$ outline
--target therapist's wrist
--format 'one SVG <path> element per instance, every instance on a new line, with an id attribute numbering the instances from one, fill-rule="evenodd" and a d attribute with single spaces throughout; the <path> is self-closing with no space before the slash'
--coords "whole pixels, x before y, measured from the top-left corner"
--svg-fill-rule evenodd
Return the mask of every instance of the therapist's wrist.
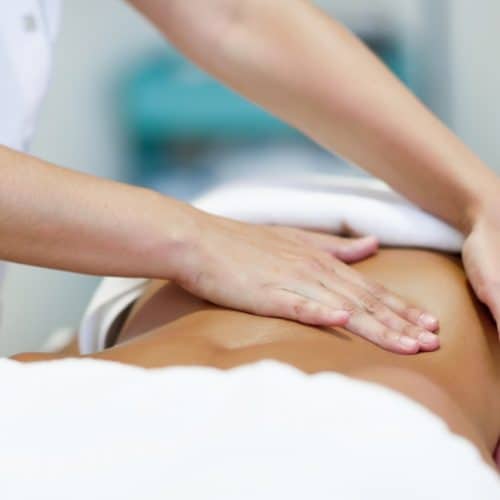
<path id="1" fill-rule="evenodd" d="M 500 183 L 498 183 L 495 192 L 491 192 L 486 194 L 481 202 L 473 220 L 473 224 L 471 229 L 471 233 L 476 228 L 486 222 L 488 223 L 492 222 L 497 232 L 500 227 Z"/>
<path id="2" fill-rule="evenodd" d="M 470 234 L 474 228 L 481 220 L 494 214 L 500 214 L 500 177 L 494 172 L 488 169 L 487 173 L 479 178 L 470 189 L 463 204 L 462 215 L 458 229 L 466 236 Z"/>
<path id="3" fill-rule="evenodd" d="M 154 279 L 176 280 L 183 268 L 188 262 L 188 256 L 193 254 L 194 249 L 199 243 L 199 237 L 204 218 L 209 216 L 186 203 L 153 191 L 144 190 L 141 196 L 142 204 L 135 210 L 141 210 L 141 218 L 142 222 L 140 231 L 134 235 L 135 255 L 138 260 L 141 271 L 138 275 L 142 277 Z"/>

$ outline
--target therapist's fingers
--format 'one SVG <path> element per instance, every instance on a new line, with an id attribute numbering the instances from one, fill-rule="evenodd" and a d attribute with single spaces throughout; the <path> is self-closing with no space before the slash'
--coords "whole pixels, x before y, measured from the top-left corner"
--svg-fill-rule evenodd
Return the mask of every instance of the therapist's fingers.
<path id="1" fill-rule="evenodd" d="M 331 326 L 344 326 L 348 330 L 390 351 L 403 354 L 410 354 L 422 351 L 433 351 L 439 348 L 439 339 L 436 335 L 425 329 L 412 323 L 392 310 L 376 297 L 358 285 L 353 281 L 359 281 L 362 276 L 359 272 L 353 270 L 356 280 L 340 277 L 338 273 L 321 272 L 317 275 L 318 281 L 315 286 L 305 287 L 300 283 L 283 290 L 279 301 L 284 307 L 281 313 L 289 318 L 308 324 Z M 349 319 L 342 325 L 333 322 L 329 324 L 322 321 L 328 316 L 322 315 L 320 321 L 315 314 L 318 310 L 328 311 L 325 307 L 332 311 L 345 311 L 349 313 Z M 406 309 L 416 309 L 406 305 Z M 324 260 L 324 266 L 329 265 Z M 340 264 L 341 268 L 346 265 Z"/>
<path id="2" fill-rule="evenodd" d="M 434 351 L 439 348 L 439 337 L 435 334 L 421 328 L 410 323 L 399 316 L 390 309 L 379 302 L 373 301 L 369 307 L 361 307 L 358 313 L 353 314 L 346 326 L 350 330 L 387 349 L 393 350 L 392 345 L 398 349 L 403 344 L 403 352 L 412 351 L 415 343 L 417 346 L 417 351 Z"/>
<path id="3" fill-rule="evenodd" d="M 379 283 L 369 280 L 360 273 L 353 269 L 346 266 L 339 265 L 333 262 L 332 265 L 337 273 L 349 282 L 363 290 L 356 292 L 358 296 L 364 295 L 366 304 L 369 310 L 371 303 L 381 303 L 405 320 L 414 325 L 419 326 L 430 332 L 435 332 L 439 330 L 439 321 L 432 313 L 423 310 L 410 304 L 395 293 L 390 291 Z"/>
<path id="4" fill-rule="evenodd" d="M 420 351 L 421 347 L 419 341 L 411 336 L 394 330 L 386 326 L 371 315 L 358 309 L 350 318 L 346 326 L 348 330 L 389 351 L 402 354 L 414 354 Z"/>
<path id="5" fill-rule="evenodd" d="M 353 292 L 356 297 L 362 297 L 362 305 L 368 311 L 375 305 L 384 305 L 395 313 L 391 316 L 389 312 L 384 313 L 384 317 L 388 318 L 392 317 L 392 323 L 395 324 L 396 318 L 400 317 L 402 321 L 395 330 L 400 331 L 404 328 L 411 330 L 408 322 L 433 333 L 439 329 L 439 322 L 432 314 L 410 305 L 403 299 L 380 285 L 367 279 L 360 273 L 354 269 L 344 265 L 342 263 L 350 263 L 365 259 L 377 252 L 378 248 L 378 240 L 371 236 L 359 238 L 345 238 L 321 233 L 317 233 L 290 228 L 276 228 L 289 238 L 294 238 L 331 254 L 342 262 L 335 261 L 327 262 L 323 259 L 325 269 L 331 268 L 348 283 L 360 287 Z M 422 349 L 433 350 L 439 346 L 439 340 L 435 337 L 425 335 L 420 331 L 423 340 L 421 343 Z M 334 290 L 339 284 L 331 282 L 331 286 Z"/>
<path id="6" fill-rule="evenodd" d="M 375 254 L 378 250 L 379 246 L 378 241 L 375 237 L 367 236 L 368 237 L 356 238 L 338 238 L 336 242 L 332 242 L 331 249 L 326 248 L 337 258 L 346 263 L 353 263 L 367 258 Z"/>
<path id="7" fill-rule="evenodd" d="M 362 333 L 370 340 L 385 347 L 385 343 L 392 340 L 391 334 L 395 333 L 400 336 L 399 342 L 404 342 L 406 347 L 413 345 L 413 340 L 417 343 L 420 351 L 433 351 L 439 348 L 440 342 L 437 335 L 423 328 L 411 323 L 403 317 L 399 315 L 388 307 L 376 297 L 370 294 L 359 291 L 354 301 L 359 303 L 358 313 L 353 314 L 346 326 L 355 333 Z"/>
<path id="8" fill-rule="evenodd" d="M 353 263 L 367 258 L 375 254 L 379 249 L 378 241 L 375 237 L 370 236 L 355 238 L 347 238 L 323 234 L 307 233 L 306 242 L 320 250 L 327 252 L 346 263 Z"/>
<path id="9" fill-rule="evenodd" d="M 435 335 L 409 324 L 386 308 L 381 304 L 368 311 L 359 301 L 331 291 L 323 287 L 317 290 L 309 289 L 306 294 L 283 290 L 273 295 L 273 303 L 283 305 L 282 315 L 299 322 L 307 324 L 320 326 L 341 327 L 391 352 L 402 354 L 414 354 L 421 351 L 435 350 L 439 345 Z M 430 343 L 428 337 L 432 337 Z"/>
<path id="10" fill-rule="evenodd" d="M 369 236 L 350 238 L 342 237 L 328 234 L 285 227 L 277 227 L 273 229 L 291 240 L 328 253 L 347 263 L 353 263 L 367 258 L 377 253 L 379 246 L 378 240 L 373 236 Z"/>
<path id="11" fill-rule="evenodd" d="M 351 312 L 350 317 L 345 327 L 349 330 L 391 351 L 404 353 L 420 351 L 433 351 L 439 348 L 440 342 L 438 336 L 422 327 L 412 323 L 388 307 L 376 296 L 349 280 L 337 280 L 333 282 L 324 276 L 321 284 L 324 292 L 316 297 L 322 302 Z M 416 309 L 406 305 L 406 309 Z M 363 276 L 355 271 L 359 277 Z"/>
<path id="12" fill-rule="evenodd" d="M 274 315 L 272 311 L 279 310 L 282 317 L 313 326 L 321 326 L 342 327 L 347 325 L 352 312 L 346 309 L 342 309 L 340 300 L 336 301 L 336 305 L 332 300 L 328 306 L 327 301 L 321 302 L 317 298 L 313 298 L 295 291 L 282 289 L 275 292 L 270 298 L 269 305 L 272 304 L 272 308 L 262 307 L 260 312 L 263 314 Z"/>

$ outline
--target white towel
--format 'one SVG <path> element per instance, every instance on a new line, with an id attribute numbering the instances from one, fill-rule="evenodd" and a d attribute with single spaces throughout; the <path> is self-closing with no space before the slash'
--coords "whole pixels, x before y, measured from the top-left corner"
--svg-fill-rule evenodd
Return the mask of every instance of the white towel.
<path id="1" fill-rule="evenodd" d="M 286 183 L 270 182 L 266 185 L 235 184 L 224 186 L 209 192 L 194 202 L 194 206 L 208 212 L 248 222 L 294 226 L 337 233 L 347 226 L 360 235 L 375 235 L 385 246 L 412 246 L 450 252 L 459 252 L 463 243 L 463 236 L 450 226 L 427 213 L 394 192 L 385 183 L 373 179 L 326 176 L 311 176 L 301 179 L 289 179 Z"/>
<path id="2" fill-rule="evenodd" d="M 0 362 L 0 390 L 2 405 L 0 416 L 0 496 L 6 500 L 166 500 L 308 500 L 379 500 L 498 500 L 500 487 L 496 473 L 482 462 L 477 451 L 468 441 L 450 433 L 442 420 L 414 401 L 381 386 L 358 381 L 333 373 L 308 376 L 286 365 L 266 361 L 226 372 L 205 368 L 176 368 L 148 371 L 114 363 L 91 360 L 70 360 L 28 365 L 6 360 Z"/>
<path id="3" fill-rule="evenodd" d="M 286 225 L 321 230 L 336 233 L 347 227 L 358 235 L 375 235 L 383 245 L 419 247 L 443 251 L 458 252 L 463 242 L 463 236 L 448 225 L 403 199 L 382 182 L 370 179 L 329 176 L 311 176 L 306 178 L 289 179 L 285 182 L 267 181 L 267 185 L 251 184 L 232 184 L 215 189 L 194 202 L 195 206 L 207 212 L 248 222 Z M 87 354 L 103 349 L 109 327 L 118 314 L 141 295 L 147 284 L 146 280 L 115 278 L 106 278 L 101 284 L 94 295 L 81 323 L 79 339 L 81 352 Z"/>
<path id="4" fill-rule="evenodd" d="M 298 499 L 387 500 L 500 499 L 500 485 L 497 475 L 482 462 L 477 451 L 468 441 L 450 433 L 442 420 L 414 401 L 382 386 L 358 381 L 333 373 L 308 376 L 286 365 L 265 361 L 226 372 L 205 368 L 173 368 L 148 371 L 124 365 L 87 360 L 69 360 L 29 365 L 0 360 L 0 393 L 2 397 L 0 444 L 0 495 L 7 500 L 109 499 L 243 500 Z M 353 183 L 325 192 L 324 188 L 227 187 L 202 197 L 195 205 L 206 210 L 255 222 L 271 222 L 334 230 L 346 224 L 361 233 L 377 234 L 384 242 L 459 250 L 460 238 L 455 232 L 374 183 L 363 185 L 363 193 L 352 194 Z M 84 320 L 81 341 L 86 353 L 101 347 L 111 320 L 145 288 L 144 280 L 105 279 L 95 295 Z M 386 231 L 389 219 L 394 231 Z"/>

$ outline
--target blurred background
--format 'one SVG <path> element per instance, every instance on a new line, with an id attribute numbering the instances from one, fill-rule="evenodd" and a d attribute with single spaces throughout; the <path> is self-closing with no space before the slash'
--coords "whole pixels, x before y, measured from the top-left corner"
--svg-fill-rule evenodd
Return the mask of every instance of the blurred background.
<path id="1" fill-rule="evenodd" d="M 187 200 L 213 185 L 230 179 L 272 175 L 289 175 L 305 171 L 361 173 L 312 144 L 298 133 L 244 101 L 192 66 L 174 51 L 150 25 L 121 0 L 65 2 L 60 38 L 57 46 L 52 86 L 44 107 L 33 149 L 34 154 L 54 163 L 97 175 L 148 186 Z M 500 170 L 500 151 L 496 140 L 500 132 L 500 68 L 496 49 L 500 44 L 500 3 L 495 0 L 318 0 L 317 4 L 349 26 L 385 61 L 387 65 L 490 165 Z M 11 264 L 8 273 L 3 314 L 4 330 L 0 342 L 0 355 L 37 349 L 51 332 L 62 327 L 75 327 L 99 279 Z"/>

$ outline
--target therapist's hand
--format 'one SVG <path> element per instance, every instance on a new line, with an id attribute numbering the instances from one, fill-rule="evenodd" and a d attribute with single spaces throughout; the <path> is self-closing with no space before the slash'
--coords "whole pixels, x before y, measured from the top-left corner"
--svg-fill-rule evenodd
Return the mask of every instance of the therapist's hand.
<path id="1" fill-rule="evenodd" d="M 500 333 L 500 193 L 498 199 L 486 205 L 478 217 L 471 232 L 467 238 L 463 247 L 462 256 L 465 269 L 470 282 L 478 298 L 489 308 L 496 322 Z"/>
<path id="2" fill-rule="evenodd" d="M 178 273 L 174 278 L 178 284 L 192 293 L 216 304 L 260 315 L 284 318 L 319 326 L 339 326 L 367 339 L 383 348 L 397 353 L 408 354 L 438 349 L 439 337 L 429 332 L 438 330 L 438 322 L 431 315 L 412 306 L 379 285 L 368 280 L 359 273 L 342 262 L 359 260 L 377 252 L 377 242 L 372 238 L 349 240 L 287 228 L 252 225 L 203 214 L 205 219 L 198 224 L 198 236 L 195 243 L 183 250 L 176 266 Z"/>

